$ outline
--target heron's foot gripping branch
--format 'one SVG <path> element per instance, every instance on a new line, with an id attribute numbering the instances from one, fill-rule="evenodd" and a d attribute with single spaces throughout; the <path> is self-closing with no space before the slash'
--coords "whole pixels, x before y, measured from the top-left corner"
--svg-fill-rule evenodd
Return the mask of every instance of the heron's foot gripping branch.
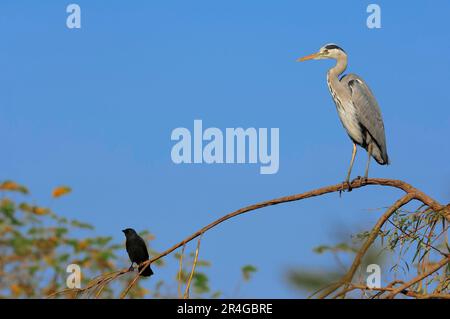
<path id="1" fill-rule="evenodd" d="M 358 184 L 363 185 L 367 184 L 368 178 L 366 177 L 358 176 L 351 181 L 351 185 L 355 184 L 356 183 L 360 183 Z"/>
<path id="2" fill-rule="evenodd" d="M 347 180 L 343 182 L 342 181 L 341 188 L 339 190 L 339 195 L 341 198 L 343 191 L 344 193 L 347 189 L 348 192 L 351 192 L 353 188 L 352 187 L 351 183 Z"/>

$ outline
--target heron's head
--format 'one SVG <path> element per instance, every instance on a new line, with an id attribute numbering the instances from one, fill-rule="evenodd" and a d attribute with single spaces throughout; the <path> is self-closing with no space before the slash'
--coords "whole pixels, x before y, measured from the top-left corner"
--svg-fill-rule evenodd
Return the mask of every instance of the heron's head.
<path id="1" fill-rule="evenodd" d="M 297 59 L 297 62 L 300 62 L 313 59 L 313 60 L 326 59 L 334 59 L 338 60 L 340 58 L 344 58 L 347 56 L 344 50 L 335 44 L 326 44 L 317 52 L 301 58 Z"/>

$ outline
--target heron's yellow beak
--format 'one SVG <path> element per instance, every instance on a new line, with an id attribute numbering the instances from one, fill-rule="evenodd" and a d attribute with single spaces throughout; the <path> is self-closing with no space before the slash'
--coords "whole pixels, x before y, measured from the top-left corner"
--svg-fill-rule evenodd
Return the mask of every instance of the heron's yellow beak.
<path id="1" fill-rule="evenodd" d="M 317 53 L 316 53 L 306 56 L 300 58 L 295 61 L 300 62 L 301 62 L 317 58 L 320 54 L 319 52 Z"/>

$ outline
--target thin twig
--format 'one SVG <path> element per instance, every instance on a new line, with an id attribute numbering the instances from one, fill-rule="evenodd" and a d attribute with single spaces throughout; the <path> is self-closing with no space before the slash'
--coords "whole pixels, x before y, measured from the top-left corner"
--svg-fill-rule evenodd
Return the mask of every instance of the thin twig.
<path id="1" fill-rule="evenodd" d="M 407 290 L 403 290 L 399 292 L 406 296 L 421 299 L 450 299 L 450 294 L 420 294 Z M 354 290 L 371 291 L 378 291 L 382 293 L 388 292 L 392 292 L 396 289 L 392 287 L 375 287 L 371 288 L 367 286 L 355 284 L 352 284 L 347 290 L 339 294 L 344 294 Z M 335 296 L 339 298 L 339 295 Z"/>
<path id="2" fill-rule="evenodd" d="M 387 296 L 386 295 L 386 299 L 390 299 L 394 298 L 397 294 L 413 285 L 418 282 L 429 276 L 440 269 L 448 263 L 450 262 L 450 256 L 449 256 L 445 258 L 444 258 L 440 261 L 434 265 L 427 271 L 423 273 L 396 289 Z"/>
<path id="3" fill-rule="evenodd" d="M 189 295 L 191 283 L 194 275 L 196 266 L 197 264 L 200 246 L 201 240 L 201 236 L 198 240 L 197 246 L 191 272 L 187 283 L 184 295 L 184 299 L 189 299 Z"/>
<path id="4" fill-rule="evenodd" d="M 187 246 L 183 245 L 180 257 L 179 269 L 178 274 L 178 296 L 180 300 L 182 298 L 181 289 L 181 285 L 182 277 L 181 279 L 182 274 L 183 264 L 183 259 L 185 248 Z"/>
<path id="5" fill-rule="evenodd" d="M 387 221 L 397 229 L 401 231 L 407 238 L 416 239 L 420 236 L 418 236 L 406 231 L 399 227 L 394 223 L 390 220 Z M 443 256 L 447 256 L 448 255 L 437 248 L 428 243 L 422 242 L 425 246 L 434 250 Z"/>
<path id="6" fill-rule="evenodd" d="M 142 273 L 144 272 L 147 267 L 150 267 L 150 264 L 146 263 L 140 263 L 142 264 L 138 265 L 138 268 L 142 266 L 142 268 L 134 278 L 128 286 L 122 293 L 120 297 L 120 299 L 124 299 L 130 290 L 135 284 L 139 278 Z"/>

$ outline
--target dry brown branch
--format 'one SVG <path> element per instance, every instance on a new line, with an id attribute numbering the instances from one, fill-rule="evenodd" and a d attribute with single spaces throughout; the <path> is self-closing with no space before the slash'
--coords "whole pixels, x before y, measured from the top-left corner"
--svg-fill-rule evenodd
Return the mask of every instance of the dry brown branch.
<path id="1" fill-rule="evenodd" d="M 435 212 L 441 214 L 450 222 L 450 205 L 443 206 L 427 195 L 409 184 L 399 180 L 376 178 L 371 178 L 364 181 L 361 179 L 353 181 L 350 186 L 352 190 L 371 185 L 376 185 L 390 187 L 399 189 L 407 193 L 389 209 L 377 223 L 369 238 L 362 247 L 347 275 L 344 277 L 345 281 L 341 281 L 337 284 L 333 285 L 334 289 L 327 289 L 326 294 L 321 294 L 327 296 L 345 283 L 349 282 L 348 278 L 352 278 L 361 259 L 365 253 L 377 236 L 380 228 L 386 220 L 394 211 L 408 202 L 414 199 L 418 200 L 430 208 L 430 212 Z M 220 224 L 239 215 L 267 207 L 290 202 L 297 201 L 336 192 L 340 192 L 348 189 L 348 185 L 339 183 L 299 194 L 282 197 L 262 202 L 239 209 L 220 218 L 214 221 L 158 255 L 140 265 L 149 265 L 155 261 L 164 257 Z M 122 292 L 121 297 L 125 297 L 128 292 L 137 280 L 139 275 L 137 275 L 128 287 Z M 87 287 L 77 290 L 81 293 L 103 283 L 104 279 L 93 285 L 89 284 Z M 128 272 L 128 269 L 118 271 L 114 279 Z M 52 295 L 54 295 L 65 292 L 65 290 Z"/>
<path id="2" fill-rule="evenodd" d="M 131 270 L 127 269 L 123 269 L 110 273 L 104 274 L 93 279 L 86 285 L 86 287 L 78 289 L 76 288 L 70 289 L 66 289 L 59 291 L 57 291 L 47 296 L 47 298 L 51 298 L 60 295 L 77 293 L 75 294 L 81 294 L 95 288 L 108 283 L 116 279 L 122 275 L 127 273 Z"/>
<path id="3" fill-rule="evenodd" d="M 395 291 L 395 288 L 391 287 L 370 288 L 370 287 L 364 285 L 352 284 L 345 290 L 335 297 L 335 298 L 339 297 L 344 294 L 354 290 L 371 291 L 378 291 L 382 293 Z M 450 294 L 435 294 L 437 293 L 429 294 L 422 294 L 413 292 L 409 290 L 402 290 L 398 292 L 409 297 L 421 299 L 450 299 Z"/>
<path id="4" fill-rule="evenodd" d="M 450 255 L 433 265 L 428 271 L 427 271 L 419 275 L 410 281 L 404 284 L 398 288 L 396 289 L 387 296 L 386 295 L 386 299 L 390 299 L 394 298 L 397 294 L 413 285 L 418 282 L 429 276 L 440 269 L 444 266 L 450 262 Z"/>
<path id="5" fill-rule="evenodd" d="M 378 291 L 378 294 L 375 295 L 374 298 L 379 296 L 387 291 L 391 291 L 394 290 L 394 286 L 398 284 L 402 284 L 405 283 L 401 280 L 394 280 L 385 287 L 383 287 L 375 288 L 377 287 L 371 288 L 365 285 L 351 283 L 347 289 L 345 289 L 339 293 L 332 298 L 336 299 L 343 296 L 344 295 L 349 292 L 357 289 L 366 291 Z M 403 294 L 406 291 L 402 291 Z"/>
<path id="6" fill-rule="evenodd" d="M 360 266 L 362 259 L 370 247 L 378 236 L 380 231 L 382 227 L 385 223 L 391 216 L 394 213 L 400 208 L 405 205 L 413 199 L 413 195 L 408 193 L 394 203 L 382 216 L 378 221 L 372 230 L 369 236 L 364 243 L 358 252 L 349 270 L 345 276 L 341 280 L 324 291 L 319 297 L 320 299 L 325 298 L 338 289 L 344 285 L 344 290 L 346 290 L 352 279 L 358 267 Z"/>

